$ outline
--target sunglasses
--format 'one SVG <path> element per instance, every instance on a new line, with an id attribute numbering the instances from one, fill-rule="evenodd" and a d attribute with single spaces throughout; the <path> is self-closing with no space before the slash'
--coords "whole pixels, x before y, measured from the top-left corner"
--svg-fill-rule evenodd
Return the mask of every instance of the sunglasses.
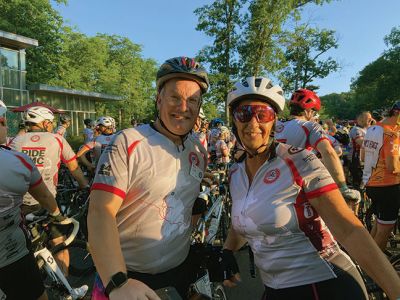
<path id="1" fill-rule="evenodd" d="M 274 120 L 276 115 L 275 112 L 272 107 L 264 105 L 239 105 L 233 112 L 233 116 L 236 121 L 243 123 L 249 122 L 253 117 L 256 117 L 257 122 L 260 123 L 267 123 Z"/>

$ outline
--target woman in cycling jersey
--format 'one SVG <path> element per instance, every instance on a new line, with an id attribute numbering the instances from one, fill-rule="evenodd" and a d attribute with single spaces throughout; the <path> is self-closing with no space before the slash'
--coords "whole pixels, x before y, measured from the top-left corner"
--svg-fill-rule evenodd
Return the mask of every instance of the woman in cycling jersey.
<path id="1" fill-rule="evenodd" d="M 224 259 L 225 273 L 238 273 L 232 253 L 248 242 L 254 254 L 265 288 L 263 299 L 306 299 L 341 299 L 367 299 L 366 290 L 361 277 L 348 255 L 338 245 L 338 241 L 372 278 L 383 288 L 390 299 L 397 299 L 400 295 L 400 279 L 383 254 L 359 221 L 348 208 L 337 186 L 327 170 L 314 154 L 306 150 L 275 142 L 274 137 L 277 114 L 283 110 L 285 101 L 282 89 L 278 86 L 273 86 L 270 79 L 250 77 L 241 82 L 236 83 L 235 89 L 228 94 L 228 103 L 233 122 L 232 130 L 247 154 L 244 160 L 231 167 L 230 174 L 230 189 L 233 201 L 232 214 L 232 227 L 224 246 Z M 225 285 L 232 286 L 238 278 L 238 274 L 225 281 Z"/>

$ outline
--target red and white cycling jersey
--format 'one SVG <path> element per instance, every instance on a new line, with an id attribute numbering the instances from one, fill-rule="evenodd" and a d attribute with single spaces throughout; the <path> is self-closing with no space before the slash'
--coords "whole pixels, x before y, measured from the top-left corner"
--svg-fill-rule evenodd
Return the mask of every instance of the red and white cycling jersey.
<path id="1" fill-rule="evenodd" d="M 109 135 L 100 135 L 96 137 L 91 141 L 82 146 L 86 148 L 86 149 L 94 151 L 93 152 L 93 159 L 94 157 L 93 165 L 96 166 L 99 159 L 101 155 L 105 149 L 111 142 L 116 134 L 113 134 Z"/>
<path id="2" fill-rule="evenodd" d="M 354 152 L 356 151 L 357 157 L 359 157 L 361 146 L 357 144 L 357 140 L 364 137 L 366 133 L 366 129 L 360 127 L 356 125 L 352 127 L 349 133 L 349 138 L 350 136 L 352 146 L 350 152 L 351 157 L 353 157 Z"/>
<path id="3" fill-rule="evenodd" d="M 338 254 L 344 255 L 323 220 L 309 202 L 308 200 L 338 188 L 328 171 L 312 152 L 279 143 L 276 149 L 276 154 L 261 166 L 255 175 L 250 185 L 246 171 L 244 162 L 232 166 L 230 172 L 230 190 L 233 202 L 232 211 L 232 224 L 234 229 L 246 238 L 254 253 L 256 265 L 258 266 L 264 285 L 276 289 L 304 285 L 337 277 L 328 260 Z"/>
<path id="4" fill-rule="evenodd" d="M 206 151 L 208 146 L 207 143 L 208 145 L 207 137 L 206 133 L 199 131 L 197 132 L 193 132 L 193 136 L 198 139 L 205 149 Z"/>
<path id="5" fill-rule="evenodd" d="M 35 164 L 39 171 L 47 187 L 54 196 L 56 195 L 56 189 L 58 181 L 58 171 L 62 161 L 67 163 L 77 158 L 69 143 L 61 136 L 55 133 L 43 132 L 29 132 L 25 134 L 18 136 L 13 140 L 10 147 L 15 150 L 27 154 Z M 26 194 L 23 203 L 29 205 L 34 205 L 38 203 L 31 195 Z"/>
<path id="6" fill-rule="evenodd" d="M 31 188 L 36 186 L 42 182 L 42 178 L 38 170 L 30 158 L 25 154 L 14 151 L 0 145 L 0 159 L 1 163 L 0 182 L 0 268 L 8 265 L 18 260 L 29 253 L 27 246 L 25 233 L 22 228 L 22 221 L 20 208 L 25 194 Z"/>
<path id="7" fill-rule="evenodd" d="M 227 157 L 223 156 L 223 151 L 227 150 L 228 152 L 229 150 L 227 143 L 223 140 L 219 139 L 215 144 L 215 148 L 217 160 L 216 162 L 219 163 L 229 163 L 230 159 L 230 158 L 228 155 Z"/>
<path id="8" fill-rule="evenodd" d="M 284 122 L 278 121 L 276 125 L 275 136 L 277 141 L 297 147 L 307 149 L 316 149 L 319 142 L 323 140 L 329 140 L 328 136 L 323 129 L 318 123 L 296 119 L 294 119 Z"/>
<path id="9" fill-rule="evenodd" d="M 65 138 L 66 138 L 66 128 L 64 126 L 60 125 L 59 125 L 54 132 L 55 133 Z"/>
<path id="10" fill-rule="evenodd" d="M 200 184 L 207 162 L 207 154 L 197 139 L 190 135 L 184 142 L 184 148 L 175 144 L 166 137 L 158 132 L 149 125 L 142 125 L 136 127 L 123 130 L 117 134 L 112 144 L 107 147 L 100 159 L 97 169 L 92 189 L 110 192 L 122 198 L 122 204 L 116 216 L 122 251 L 128 270 L 133 271 L 152 274 L 164 272 L 181 264 L 188 254 L 190 245 L 192 208 L 200 189 Z"/>
<path id="11" fill-rule="evenodd" d="M 388 186 L 400 184 L 400 174 L 394 174 L 386 169 L 386 160 L 389 155 L 399 160 L 400 152 L 400 128 L 397 126 L 393 126 L 385 125 L 381 123 L 377 123 L 377 125 L 369 127 L 365 135 L 363 143 L 363 147 L 365 154 L 364 160 L 363 183 L 367 186 Z"/>

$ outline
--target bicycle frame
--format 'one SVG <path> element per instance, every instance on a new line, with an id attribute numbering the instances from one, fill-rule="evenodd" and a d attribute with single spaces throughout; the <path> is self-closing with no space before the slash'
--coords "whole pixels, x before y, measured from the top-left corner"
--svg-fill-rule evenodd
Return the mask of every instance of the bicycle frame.
<path id="1" fill-rule="evenodd" d="M 44 264 L 44 269 L 52 281 L 63 286 L 72 298 L 74 300 L 82 298 L 84 296 L 76 289 L 72 288 L 68 281 L 61 270 L 51 252 L 46 246 L 42 245 L 42 248 L 38 250 L 34 253 L 34 257 L 38 260 L 40 259 Z M 70 236 L 63 242 L 63 246 L 69 245 L 75 238 L 79 230 L 79 222 L 73 219 L 69 219 L 73 225 L 73 230 Z"/>

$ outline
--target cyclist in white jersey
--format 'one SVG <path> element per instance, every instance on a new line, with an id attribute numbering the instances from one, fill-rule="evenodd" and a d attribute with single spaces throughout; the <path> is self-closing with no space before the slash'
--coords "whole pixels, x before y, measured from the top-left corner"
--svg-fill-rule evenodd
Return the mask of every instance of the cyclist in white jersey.
<path id="1" fill-rule="evenodd" d="M 400 279 L 386 258 L 376 245 L 367 231 L 347 206 L 337 186 L 327 170 L 312 152 L 274 141 L 276 114 L 283 110 L 285 101 L 282 88 L 273 85 L 270 79 L 259 77 L 249 77 L 242 82 L 236 83 L 234 90 L 229 93 L 227 101 L 233 121 L 232 130 L 248 155 L 243 162 L 233 165 L 230 170 L 230 190 L 233 202 L 232 211 L 232 225 L 224 246 L 223 264 L 227 273 L 235 273 L 238 269 L 234 262 L 232 251 L 239 250 L 247 241 L 254 253 L 256 265 L 259 269 L 265 288 L 265 299 L 293 300 L 327 299 L 334 300 L 367 299 L 366 291 L 361 277 L 351 260 L 338 246 L 335 237 L 393 300 L 400 296 Z M 225 285 L 234 285 L 237 275 L 225 281 Z M 326 223 L 332 231 L 327 228 Z"/>
<path id="2" fill-rule="evenodd" d="M 202 94 L 208 89 L 208 80 L 206 70 L 194 59 L 183 57 L 175 57 L 164 62 L 157 73 L 157 90 L 156 107 L 158 114 L 155 124 L 139 126 L 120 131 L 101 156 L 92 188 L 88 219 L 89 241 L 92 253 L 101 281 L 97 280 L 92 299 L 99 299 L 107 293 L 111 299 L 159 299 L 152 290 L 168 286 L 174 286 L 182 296 L 186 296 L 187 289 L 195 271 L 188 260 L 190 241 L 192 208 L 200 189 L 200 185 L 207 162 L 207 154 L 199 142 L 190 133 L 196 121 L 202 101 Z"/>
<path id="3" fill-rule="evenodd" d="M 25 154 L 14 151 L 5 146 L 0 146 L 0 159 L 1 163 L 0 182 L 0 299 L 22 299 L 26 300 L 47 299 L 47 297 L 39 270 L 36 262 L 29 248 L 29 240 L 23 224 L 20 208 L 24 194 L 28 192 L 46 208 L 54 219 L 59 219 L 60 213 L 53 195 L 50 192 L 43 181 L 38 169 L 30 158 Z M 0 99 L 0 144 L 3 144 L 7 135 L 7 128 L 5 114 L 7 109 L 4 103 Z"/>
<path id="4" fill-rule="evenodd" d="M 296 147 L 307 149 L 316 149 L 321 155 L 322 161 L 339 187 L 342 194 L 346 200 L 351 200 L 358 203 L 361 199 L 359 191 L 348 188 L 342 165 L 340 159 L 333 148 L 327 136 L 320 125 L 314 122 L 310 121 L 316 112 L 320 110 L 321 106 L 320 98 L 312 91 L 305 89 L 299 89 L 291 96 L 290 107 L 291 120 L 284 122 L 277 122 L 276 129 L 276 140 Z"/>
<path id="5" fill-rule="evenodd" d="M 100 157 L 105 148 L 108 146 L 114 137 L 115 133 L 115 122 L 113 122 L 114 119 L 108 116 L 104 116 L 99 118 L 96 122 L 96 126 L 99 128 L 100 134 L 87 143 L 78 151 L 77 156 L 79 160 L 83 165 L 87 167 L 90 172 L 93 172 L 96 167 Z M 91 164 L 88 160 L 85 155 L 88 151 L 93 151 L 93 160 Z"/>

